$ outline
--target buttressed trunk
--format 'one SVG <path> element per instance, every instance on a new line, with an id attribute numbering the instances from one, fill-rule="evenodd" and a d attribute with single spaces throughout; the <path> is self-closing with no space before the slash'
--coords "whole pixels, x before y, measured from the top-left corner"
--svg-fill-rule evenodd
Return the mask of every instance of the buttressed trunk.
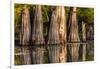
<path id="1" fill-rule="evenodd" d="M 24 5 L 22 13 L 22 20 L 21 33 L 20 43 L 24 45 L 28 45 L 29 43 L 29 41 L 31 29 L 30 21 L 29 10 L 27 7 L 27 5 Z"/>
<path id="2" fill-rule="evenodd" d="M 30 22 L 29 11 L 26 5 L 24 5 L 22 13 L 22 23 L 21 27 L 20 40 L 20 44 L 23 45 L 28 45 L 29 43 L 30 34 L 31 30 Z M 24 47 L 23 49 L 22 47 L 22 49 L 24 60 L 23 59 L 24 63 L 22 64 L 30 64 L 31 62 L 30 58 L 29 55 L 30 57 L 29 53 L 29 49 Z"/>
<path id="3" fill-rule="evenodd" d="M 65 62 L 66 60 L 66 55 L 65 57 L 66 53 L 66 49 L 64 45 L 64 43 L 66 40 L 66 33 L 65 30 L 66 28 L 65 25 L 66 27 L 65 22 L 66 24 L 65 15 L 65 11 L 64 7 L 55 7 L 53 10 L 51 20 L 49 34 L 48 44 L 52 44 L 54 45 L 49 45 L 49 61 L 52 63 Z M 59 45 L 60 42 L 62 45 Z"/>
<path id="4" fill-rule="evenodd" d="M 66 43 L 65 45 L 66 41 L 66 21 L 65 12 L 65 8 L 61 6 L 62 7 L 57 7 L 57 8 L 59 12 L 58 15 L 59 13 L 58 17 L 59 29 L 59 37 L 61 45 L 60 47 L 59 58 L 60 61 L 58 62 L 66 62 L 67 57 L 65 56 L 67 55 L 66 46 L 65 47 Z"/>
<path id="5" fill-rule="evenodd" d="M 32 39 L 32 40 L 34 44 L 35 45 L 32 53 L 33 55 L 33 63 L 38 64 L 43 63 L 43 55 L 44 57 L 43 45 L 39 46 L 37 45 L 42 44 L 44 44 L 43 31 L 43 26 L 42 13 L 42 9 L 40 5 L 39 5 L 35 7 L 35 13 L 33 25 Z"/>
<path id="6" fill-rule="evenodd" d="M 78 29 L 77 16 L 77 9 L 78 8 L 74 7 L 72 9 L 72 14 L 70 20 L 70 26 L 71 24 L 70 28 L 70 32 L 69 36 L 68 41 L 73 42 L 79 42 L 80 41 L 79 36 Z M 72 61 L 78 61 L 79 53 L 78 54 L 80 44 L 74 43 L 75 44 L 71 44 L 70 50 L 71 48 L 70 52 L 71 50 L 71 57 Z"/>

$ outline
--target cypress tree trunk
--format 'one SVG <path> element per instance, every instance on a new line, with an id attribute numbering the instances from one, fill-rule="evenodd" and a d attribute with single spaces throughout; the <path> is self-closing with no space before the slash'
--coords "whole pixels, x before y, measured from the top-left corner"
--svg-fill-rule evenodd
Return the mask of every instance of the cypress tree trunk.
<path id="1" fill-rule="evenodd" d="M 49 45 L 48 49 L 49 47 L 48 51 L 49 49 L 49 62 L 52 63 L 59 63 L 59 45 L 55 45 L 60 43 L 59 38 L 58 24 L 57 21 L 58 12 L 56 7 L 54 7 L 52 13 L 50 27 L 49 31 L 48 44 L 52 44 L 53 45 Z"/>
<path id="2" fill-rule="evenodd" d="M 58 62 L 66 62 L 67 58 L 66 56 L 67 54 L 66 48 L 67 50 L 66 46 L 65 42 L 66 44 L 66 33 L 67 35 L 66 30 L 66 22 L 65 11 L 64 7 L 60 6 L 62 7 L 57 7 L 59 12 L 58 18 L 59 28 L 59 37 L 61 45 L 60 47 L 59 58 L 60 61 Z"/>
<path id="3" fill-rule="evenodd" d="M 86 42 L 86 27 L 84 22 L 82 22 L 82 27 L 83 37 L 83 41 Z M 83 44 L 83 51 L 82 60 L 85 61 L 86 59 L 86 44 Z"/>
<path id="4" fill-rule="evenodd" d="M 26 46 L 25 48 L 24 45 L 28 45 L 29 43 L 30 38 L 29 40 L 31 31 L 30 20 L 29 11 L 26 5 L 24 5 L 22 13 L 22 23 L 21 27 L 20 40 L 20 44 L 23 45 L 22 51 L 23 53 L 23 58 L 25 58 L 21 60 L 23 60 L 23 64 L 30 64 L 31 62 L 30 57 L 29 53 L 30 55 L 29 50 Z"/>
<path id="5" fill-rule="evenodd" d="M 40 5 L 39 5 L 35 7 L 35 13 L 33 25 L 32 39 L 33 44 L 34 42 L 33 52 L 32 50 L 33 58 L 33 62 L 34 64 L 38 64 L 43 63 L 44 50 L 43 45 L 40 44 L 44 44 L 43 31 L 43 26 L 42 13 L 42 9 Z"/>
<path id="6" fill-rule="evenodd" d="M 50 26 L 49 35 L 48 44 L 52 44 L 54 45 L 49 45 L 49 50 L 48 48 L 49 52 L 49 59 L 50 63 L 54 63 L 65 62 L 66 60 L 66 49 L 64 45 L 64 43 L 66 40 L 66 32 L 65 31 L 66 27 L 65 22 L 66 24 L 65 16 L 65 12 L 64 7 L 55 7 L 54 9 L 53 7 L 53 12 L 52 13 Z M 61 42 L 61 46 L 60 44 Z"/>
<path id="7" fill-rule="evenodd" d="M 73 7 L 72 10 L 72 14 L 70 20 L 70 26 L 71 24 L 70 29 L 70 33 L 68 39 L 69 42 L 79 42 L 80 41 L 79 37 L 78 28 L 77 17 L 76 13 L 77 14 L 76 10 L 78 9 L 75 7 Z M 78 54 L 80 44 L 74 43 L 70 45 L 68 46 L 70 46 L 69 49 L 71 54 L 71 58 L 72 60 L 70 61 L 78 61 L 79 53 Z"/>
<path id="8" fill-rule="evenodd" d="M 93 42 L 94 36 L 94 30 L 92 25 L 91 24 L 87 25 L 86 29 L 87 27 L 86 31 L 87 29 L 86 37 L 87 41 L 91 41 L 89 42 L 88 43 L 86 47 L 87 51 L 86 49 L 87 52 L 86 53 L 86 59 L 89 60 L 93 60 L 94 59 L 93 55 L 94 57 L 94 40 Z"/>

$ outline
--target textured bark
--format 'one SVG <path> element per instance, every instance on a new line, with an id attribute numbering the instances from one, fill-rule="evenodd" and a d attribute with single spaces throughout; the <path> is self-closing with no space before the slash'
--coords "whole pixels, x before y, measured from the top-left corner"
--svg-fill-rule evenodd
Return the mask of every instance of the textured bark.
<path id="1" fill-rule="evenodd" d="M 23 7 L 22 16 L 22 22 L 21 29 L 20 40 L 20 44 L 27 45 L 29 44 L 30 35 L 31 33 L 31 29 L 30 20 L 29 11 L 26 5 Z"/>
<path id="2" fill-rule="evenodd" d="M 39 44 L 44 44 L 43 31 L 43 26 L 42 13 L 42 9 L 40 5 L 39 5 L 35 7 L 35 13 L 33 25 L 32 39 L 32 41 L 34 44 L 34 48 L 32 53 L 33 55 L 33 62 L 34 64 L 38 64 L 43 63 L 44 50 L 43 45 L 36 46 Z"/>
<path id="3" fill-rule="evenodd" d="M 94 40 L 93 42 L 94 38 L 94 30 L 93 25 L 89 24 L 91 25 L 87 25 L 86 29 L 87 27 L 86 31 L 87 29 L 86 37 L 87 41 L 88 41 L 92 40 L 91 41 L 90 43 L 89 41 L 86 47 L 86 52 L 87 50 L 86 54 L 88 55 L 86 57 L 89 61 L 89 57 L 93 57 L 94 55 Z"/>
<path id="4" fill-rule="evenodd" d="M 79 42 L 80 41 L 78 32 L 78 28 L 77 17 L 77 13 L 76 15 L 77 11 L 76 13 L 77 8 L 75 7 L 73 7 L 72 10 L 72 14 L 70 20 L 70 33 L 68 39 L 69 42 Z M 71 54 L 71 61 L 78 61 L 79 53 L 78 54 L 80 44 L 74 43 L 70 45 L 68 46 L 70 46 L 69 49 L 69 50 Z"/>
<path id="5" fill-rule="evenodd" d="M 67 58 L 66 56 L 67 54 L 66 48 L 67 50 L 66 46 L 65 42 L 66 44 L 66 22 L 65 11 L 64 7 L 57 7 L 57 8 L 59 12 L 58 18 L 59 28 L 59 37 L 61 45 L 60 47 L 59 58 L 59 62 L 66 62 Z"/>
<path id="6" fill-rule="evenodd" d="M 88 23 L 86 29 L 87 27 L 86 31 L 87 29 L 86 35 L 86 39 L 89 40 L 93 40 L 94 38 L 94 29 L 92 24 L 89 24 L 88 26 Z"/>
<path id="7" fill-rule="evenodd" d="M 86 27 L 84 22 L 82 22 L 82 29 L 83 37 L 83 41 L 86 42 Z M 82 60 L 85 61 L 86 59 L 86 44 L 83 44 L 83 51 Z"/>
<path id="8" fill-rule="evenodd" d="M 22 23 L 21 27 L 20 40 L 20 44 L 23 45 L 28 45 L 29 43 L 30 34 L 31 30 L 30 21 L 29 11 L 26 5 L 24 5 L 22 13 Z M 30 55 L 29 54 L 29 50 L 23 47 L 23 49 L 22 49 L 24 61 L 23 60 L 24 63 L 22 64 L 30 64 L 31 62 Z"/>
<path id="9" fill-rule="evenodd" d="M 64 7 L 55 7 L 53 10 L 52 14 L 51 19 L 50 27 L 49 34 L 48 44 L 55 44 L 53 45 L 49 45 L 49 50 L 48 48 L 49 52 L 49 60 L 51 63 L 66 62 L 66 46 L 65 48 L 64 44 L 66 40 L 66 30 L 65 32 L 66 28 L 66 24 L 65 26 L 66 22 L 65 15 L 65 11 Z M 59 44 L 60 43 L 62 44 Z"/>
<path id="10" fill-rule="evenodd" d="M 57 22 L 58 12 L 56 7 L 52 12 L 51 20 L 49 32 L 48 43 L 49 44 L 59 44 L 60 43 L 59 38 L 58 24 Z M 49 50 L 48 48 L 49 52 L 49 62 L 52 63 L 58 63 L 59 61 L 59 46 L 55 45 L 49 45 Z"/>

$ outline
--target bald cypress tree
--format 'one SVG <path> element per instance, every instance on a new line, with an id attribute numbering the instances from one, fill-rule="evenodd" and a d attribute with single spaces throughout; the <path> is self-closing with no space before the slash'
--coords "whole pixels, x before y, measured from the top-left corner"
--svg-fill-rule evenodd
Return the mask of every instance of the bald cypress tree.
<path id="1" fill-rule="evenodd" d="M 50 47 L 48 47 L 49 49 L 48 48 L 49 52 L 49 62 L 52 63 L 58 63 L 59 61 L 59 46 L 53 44 L 59 44 L 60 43 L 59 38 L 58 25 L 57 20 L 58 12 L 56 7 L 53 7 L 53 9 L 51 19 L 49 31 L 48 44 L 52 44 L 48 46 Z"/>
<path id="2" fill-rule="evenodd" d="M 24 46 L 27 46 L 29 43 L 30 38 L 29 40 L 30 36 L 31 30 L 30 22 L 29 9 L 28 10 L 27 5 L 25 5 L 23 6 L 22 15 L 22 22 L 21 26 L 20 39 L 20 44 L 24 47 L 22 48 L 23 56 L 24 59 L 22 59 L 23 61 L 22 65 L 23 64 L 30 64 L 31 63 L 29 49 L 26 47 Z"/>
<path id="3" fill-rule="evenodd" d="M 93 24 L 87 24 L 86 27 L 86 40 L 89 41 L 91 41 L 87 43 L 86 48 L 86 59 L 90 60 L 94 60 L 94 56 L 93 58 L 94 54 L 94 38 L 93 34 L 94 36 L 94 31 Z M 91 58 L 90 59 L 90 57 L 91 57 Z"/>
<path id="4" fill-rule="evenodd" d="M 57 7 L 57 8 L 59 12 L 58 15 L 59 13 L 58 17 L 59 29 L 59 37 L 61 45 L 60 47 L 59 58 L 60 61 L 58 62 L 66 62 L 67 56 L 66 58 L 67 53 L 66 48 L 67 50 L 66 43 L 66 36 L 67 32 L 66 29 L 67 31 L 66 25 L 66 21 L 65 12 L 65 8 L 61 6 L 62 7 Z"/>
<path id="5" fill-rule="evenodd" d="M 70 22 L 69 20 L 70 24 L 70 30 L 68 38 L 69 43 L 70 42 L 79 42 L 80 41 L 79 36 L 78 29 L 77 16 L 77 9 L 78 8 L 74 7 L 72 9 L 71 17 L 70 18 Z M 78 61 L 79 53 L 79 48 L 80 44 L 74 43 L 68 46 L 71 46 L 69 47 L 71 56 L 71 61 Z"/>
<path id="6" fill-rule="evenodd" d="M 66 62 L 66 49 L 64 45 L 64 43 L 66 40 L 66 34 L 65 29 L 66 31 L 66 24 L 65 26 L 66 22 L 65 15 L 65 11 L 64 7 L 53 7 L 53 9 L 51 19 L 50 27 L 49 31 L 48 44 L 50 44 L 48 48 L 50 49 L 48 49 L 49 51 L 49 61 L 52 63 Z"/>
<path id="7" fill-rule="evenodd" d="M 41 5 L 39 5 L 35 7 L 35 14 L 33 23 L 33 27 L 32 31 L 33 29 L 32 34 L 32 41 L 34 44 L 33 51 L 32 49 L 32 53 L 33 57 L 32 55 L 33 62 L 34 64 L 38 64 L 43 63 L 44 49 L 42 44 L 44 44 L 43 31 L 43 24 L 42 13 L 42 9 Z"/>
<path id="8" fill-rule="evenodd" d="M 83 36 L 82 34 L 83 37 L 83 41 L 86 42 L 86 26 L 84 22 L 82 22 L 82 30 Z M 86 59 L 86 44 L 83 44 L 83 51 L 82 60 L 85 61 Z"/>

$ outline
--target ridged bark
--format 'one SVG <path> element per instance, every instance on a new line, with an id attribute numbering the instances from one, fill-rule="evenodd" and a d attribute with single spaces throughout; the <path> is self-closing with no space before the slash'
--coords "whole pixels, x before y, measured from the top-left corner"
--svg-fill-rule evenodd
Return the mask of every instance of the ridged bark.
<path id="1" fill-rule="evenodd" d="M 88 57 L 94 56 L 94 40 L 93 42 L 94 38 L 94 30 L 93 25 L 90 24 L 89 26 L 87 23 L 86 30 L 87 30 L 86 33 L 86 39 L 87 41 L 91 41 L 92 42 L 88 42 L 86 48 L 86 59 L 91 60 L 95 59 L 93 57 L 92 59 Z"/>
<path id="2" fill-rule="evenodd" d="M 49 31 L 48 44 L 52 44 L 54 45 L 49 45 L 49 61 L 52 63 L 66 62 L 66 49 L 64 44 L 66 40 L 66 22 L 65 15 L 65 11 L 64 7 L 56 7 L 54 8 L 53 9 L 51 19 L 50 27 Z"/>
<path id="3" fill-rule="evenodd" d="M 77 8 L 75 7 L 73 7 L 72 10 L 70 21 L 70 30 L 68 40 L 70 42 L 79 42 L 80 41 L 79 36 L 78 29 L 77 16 Z M 80 44 L 74 43 L 70 45 L 69 44 L 69 48 L 71 56 L 71 61 L 78 61 L 79 55 L 79 48 Z"/>
<path id="4" fill-rule="evenodd" d="M 58 18 L 59 28 L 59 37 L 61 45 L 60 47 L 59 58 L 59 62 L 66 62 L 67 58 L 66 56 L 67 54 L 66 48 L 67 50 L 66 41 L 66 33 L 67 35 L 66 31 L 67 33 L 66 29 L 67 31 L 66 24 L 66 19 L 65 14 L 66 16 L 65 12 L 65 8 L 61 6 L 62 7 L 57 7 L 59 12 Z"/>
<path id="5" fill-rule="evenodd" d="M 30 64 L 31 62 L 29 49 L 24 47 L 25 46 L 23 45 L 28 45 L 29 43 L 30 38 L 29 40 L 31 32 L 30 20 L 29 11 L 29 9 L 27 7 L 27 5 L 24 5 L 22 13 L 22 22 L 20 36 L 20 43 L 23 47 L 22 49 L 23 55 L 24 60 L 23 58 L 23 64 Z"/>
<path id="6" fill-rule="evenodd" d="M 35 13 L 33 25 L 32 37 L 32 41 L 34 44 L 34 46 L 32 52 L 32 56 L 34 57 L 32 57 L 34 65 L 35 64 L 39 64 L 43 63 L 44 58 L 43 60 L 44 52 L 44 46 L 39 44 L 44 44 L 43 31 L 43 25 L 42 12 L 42 7 L 39 5 L 35 7 Z"/>

